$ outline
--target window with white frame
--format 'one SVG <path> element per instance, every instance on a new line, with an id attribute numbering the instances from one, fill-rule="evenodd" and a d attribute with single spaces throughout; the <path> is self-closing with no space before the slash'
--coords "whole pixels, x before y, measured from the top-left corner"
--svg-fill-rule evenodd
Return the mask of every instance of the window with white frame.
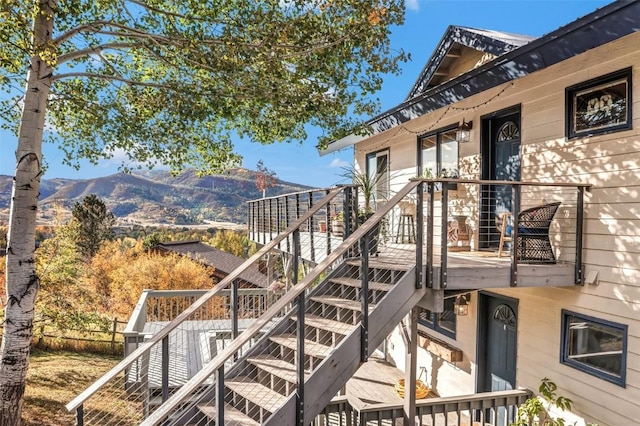
<path id="1" fill-rule="evenodd" d="M 562 335 L 561 362 L 582 371 L 624 387 L 625 385 L 627 337 L 627 325 L 616 323 L 569 311 L 562 310 Z"/>

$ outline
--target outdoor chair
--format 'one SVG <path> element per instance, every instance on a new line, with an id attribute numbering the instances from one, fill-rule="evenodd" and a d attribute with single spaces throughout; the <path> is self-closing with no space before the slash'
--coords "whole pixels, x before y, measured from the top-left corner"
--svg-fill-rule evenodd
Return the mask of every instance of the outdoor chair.
<path id="1" fill-rule="evenodd" d="M 516 252 L 518 262 L 525 263 L 555 263 L 556 261 L 550 241 L 549 234 L 549 229 L 553 218 L 561 203 L 555 202 L 534 207 L 521 211 L 518 216 L 518 227 L 517 240 L 514 245 Z M 501 235 L 499 246 L 498 256 L 501 257 L 505 242 L 512 242 L 512 226 L 511 213 L 503 212 L 499 222 L 499 228 Z"/>

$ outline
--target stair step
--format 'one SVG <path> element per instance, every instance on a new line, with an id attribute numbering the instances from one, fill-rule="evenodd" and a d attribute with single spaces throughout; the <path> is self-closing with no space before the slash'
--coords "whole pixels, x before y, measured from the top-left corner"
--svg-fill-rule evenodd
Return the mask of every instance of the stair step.
<path id="1" fill-rule="evenodd" d="M 400 264 L 396 262 L 391 263 L 371 258 L 369 258 L 368 266 L 371 270 L 372 268 L 379 269 L 383 269 L 397 271 L 407 271 L 412 267 L 408 264 Z M 345 263 L 352 266 L 360 266 L 362 262 L 358 259 L 353 259 L 345 261 Z"/>
<path id="2" fill-rule="evenodd" d="M 295 365 L 281 359 L 267 354 L 250 357 L 247 362 L 265 371 L 270 374 L 294 384 L 297 382 L 297 370 Z M 309 373 L 305 372 L 305 378 L 309 376 Z"/>
<path id="3" fill-rule="evenodd" d="M 258 426 L 261 424 L 239 410 L 228 404 L 225 404 L 224 410 L 225 426 Z M 215 406 L 202 404 L 197 406 L 198 410 L 204 414 L 209 420 L 217 420 L 217 409 Z"/>
<path id="4" fill-rule="evenodd" d="M 355 278 L 343 277 L 339 277 L 335 278 L 331 278 L 329 281 L 339 284 L 358 288 L 362 288 L 362 283 L 360 279 Z M 369 281 L 368 286 L 370 290 L 383 291 L 389 291 L 393 286 L 392 284 L 382 283 L 381 282 Z"/>
<path id="5" fill-rule="evenodd" d="M 353 328 L 353 325 L 342 322 L 321 317 L 316 315 L 306 314 L 305 317 L 305 325 L 326 331 L 338 334 L 345 336 L 349 334 Z M 297 316 L 291 316 L 292 320 L 297 321 Z"/>
<path id="6" fill-rule="evenodd" d="M 305 353 L 316 358 L 320 358 L 324 359 L 326 357 L 332 352 L 333 348 L 329 346 L 323 345 L 305 338 L 304 345 Z M 293 350 L 297 350 L 297 337 L 293 334 L 283 334 L 281 335 L 271 336 L 270 340 L 277 344 Z"/>
<path id="7" fill-rule="evenodd" d="M 310 298 L 313 301 L 324 304 L 328 305 L 360 312 L 361 308 L 361 303 L 358 301 L 350 300 L 338 297 L 328 296 L 315 296 Z M 376 305 L 369 303 L 369 310 L 372 310 Z"/>
<path id="8" fill-rule="evenodd" d="M 225 386 L 232 390 L 232 391 L 265 410 L 271 413 L 275 412 L 278 409 L 286 402 L 287 397 L 267 387 L 256 382 L 249 377 L 239 376 L 229 380 L 225 380 Z"/>

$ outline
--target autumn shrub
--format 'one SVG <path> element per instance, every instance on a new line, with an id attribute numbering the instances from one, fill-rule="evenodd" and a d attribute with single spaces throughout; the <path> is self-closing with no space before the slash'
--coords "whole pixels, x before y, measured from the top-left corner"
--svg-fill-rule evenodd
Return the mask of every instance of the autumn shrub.
<path id="1" fill-rule="evenodd" d="M 212 287 L 211 275 L 212 270 L 197 262 L 173 253 L 160 254 L 142 250 L 141 244 L 131 248 L 113 242 L 102 246 L 88 267 L 87 276 L 87 283 L 97 293 L 101 294 L 100 301 L 101 309 L 119 317 L 129 317 L 144 289 L 166 290 L 203 289 Z"/>

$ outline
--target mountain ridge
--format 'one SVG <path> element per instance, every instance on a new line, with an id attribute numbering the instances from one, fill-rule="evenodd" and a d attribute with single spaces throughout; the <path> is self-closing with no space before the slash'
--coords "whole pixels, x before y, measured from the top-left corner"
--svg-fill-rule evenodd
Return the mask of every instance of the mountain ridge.
<path id="1" fill-rule="evenodd" d="M 262 198 L 262 192 L 257 189 L 255 182 L 258 172 L 242 168 L 234 168 L 224 174 L 216 175 L 197 176 L 195 170 L 189 169 L 176 176 L 167 171 L 158 170 L 127 173 L 119 173 L 91 179 L 72 179 L 66 178 L 42 179 L 40 189 L 38 224 L 52 224 L 58 215 L 69 216 L 74 204 L 90 194 L 94 194 L 104 201 L 108 209 L 113 212 L 119 226 L 136 225 L 168 225 L 209 226 L 213 223 L 222 222 L 240 224 L 246 223 L 246 201 Z M 0 174 L 0 221 L 8 219 L 10 205 L 13 177 Z M 276 178 L 276 185 L 266 190 L 268 196 L 313 189 L 313 187 L 280 180 Z"/>

